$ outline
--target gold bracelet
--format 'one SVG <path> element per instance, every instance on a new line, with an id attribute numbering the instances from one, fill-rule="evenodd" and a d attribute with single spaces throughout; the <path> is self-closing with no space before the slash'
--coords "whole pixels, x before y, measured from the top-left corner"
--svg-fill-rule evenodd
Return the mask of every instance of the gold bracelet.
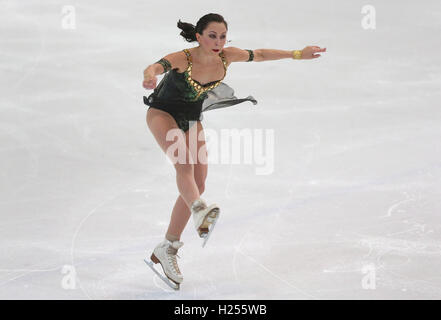
<path id="1" fill-rule="evenodd" d="M 294 50 L 292 51 L 293 57 L 293 59 L 302 59 L 302 51 L 300 50 Z"/>

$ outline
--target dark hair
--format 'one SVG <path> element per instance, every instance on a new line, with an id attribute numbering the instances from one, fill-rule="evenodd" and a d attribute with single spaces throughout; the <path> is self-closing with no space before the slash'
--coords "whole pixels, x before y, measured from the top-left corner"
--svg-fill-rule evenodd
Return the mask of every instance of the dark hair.
<path id="1" fill-rule="evenodd" d="M 180 34 L 186 41 L 191 42 L 197 41 L 196 33 L 202 34 L 204 30 L 205 30 L 209 23 L 214 22 L 224 23 L 224 24 L 228 31 L 228 24 L 221 15 L 213 13 L 209 13 L 200 18 L 195 27 L 192 23 L 181 22 L 181 20 L 178 21 L 177 25 L 182 31 Z"/>

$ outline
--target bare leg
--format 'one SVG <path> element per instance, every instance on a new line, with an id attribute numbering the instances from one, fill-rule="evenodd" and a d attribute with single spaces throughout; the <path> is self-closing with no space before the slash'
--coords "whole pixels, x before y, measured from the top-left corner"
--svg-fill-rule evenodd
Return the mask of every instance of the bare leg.
<path id="1" fill-rule="evenodd" d="M 181 150 L 185 150 L 185 163 L 174 163 L 176 171 L 176 180 L 178 189 L 180 194 L 187 205 L 190 209 L 192 203 L 197 199 L 200 198 L 200 194 L 194 175 L 194 161 L 190 159 L 192 157 L 191 153 L 186 144 L 186 136 L 178 128 L 176 122 L 171 115 L 164 111 L 152 108 L 149 108 L 147 112 L 147 124 L 160 147 L 167 155 L 167 156 L 173 160 L 172 156 L 176 156 L 178 154 L 170 155 L 168 149 L 171 145 L 175 145 L 181 147 L 175 151 Z M 167 132 L 172 129 L 176 129 L 181 133 L 177 141 L 166 141 Z"/>
<path id="2" fill-rule="evenodd" d="M 191 215 L 191 211 L 184 201 L 180 195 L 179 196 L 174 205 L 169 225 L 166 235 L 166 238 L 171 241 L 180 240 L 181 235 Z"/>
<path id="3" fill-rule="evenodd" d="M 172 213 L 170 223 L 165 237 L 171 241 L 180 240 L 181 235 L 191 215 L 191 211 L 181 196 L 179 196 L 175 203 Z M 205 182 L 207 175 L 207 153 L 206 149 L 204 132 L 200 133 L 203 130 L 202 125 L 198 120 L 197 125 L 197 136 L 199 136 L 202 141 L 197 141 L 197 151 L 200 155 L 204 155 L 205 159 L 199 159 L 193 153 L 193 158 L 198 160 L 197 161 L 194 166 L 194 178 L 198 186 L 199 194 L 203 194 L 205 187 Z M 189 144 L 189 130 L 186 133 L 186 139 L 187 147 Z"/>
<path id="4" fill-rule="evenodd" d="M 176 180 L 178 188 L 180 195 L 188 207 L 189 209 L 192 203 L 196 200 L 200 198 L 200 194 L 196 183 L 194 177 L 194 170 L 193 165 L 189 164 L 184 165 L 180 164 L 175 165 L 176 169 Z"/>

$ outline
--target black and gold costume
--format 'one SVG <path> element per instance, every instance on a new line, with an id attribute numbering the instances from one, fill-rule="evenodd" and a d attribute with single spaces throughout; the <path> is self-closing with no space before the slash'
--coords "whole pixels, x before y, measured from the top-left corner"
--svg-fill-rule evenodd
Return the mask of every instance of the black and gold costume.
<path id="1" fill-rule="evenodd" d="M 184 49 L 187 59 L 188 65 L 186 70 L 182 73 L 177 73 L 178 68 L 172 69 L 169 61 L 163 58 L 156 62 L 162 65 L 166 74 L 151 94 L 147 97 L 144 96 L 144 103 L 150 107 L 156 108 L 167 112 L 174 118 L 179 128 L 186 132 L 190 127 L 190 121 L 200 121 L 203 119 L 202 112 L 214 109 L 232 106 L 247 101 L 251 101 L 254 105 L 258 102 L 251 96 L 239 99 L 234 96 L 234 90 L 221 81 L 226 77 L 227 63 L 222 50 L 219 54 L 224 66 L 224 76 L 220 79 L 206 84 L 202 84 L 191 78 L 192 66 L 192 61 L 189 49 Z M 252 61 L 254 57 L 253 50 L 246 50 L 250 53 L 248 61 Z"/>

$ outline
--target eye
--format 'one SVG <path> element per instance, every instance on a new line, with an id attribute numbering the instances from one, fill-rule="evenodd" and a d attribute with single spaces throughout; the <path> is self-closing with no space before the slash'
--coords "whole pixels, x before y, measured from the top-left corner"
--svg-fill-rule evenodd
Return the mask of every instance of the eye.
<path id="1" fill-rule="evenodd" d="M 216 37 L 214 34 L 210 34 L 209 37 L 213 39 L 217 38 Z M 226 35 L 223 35 L 222 34 L 221 39 L 225 39 L 226 37 Z"/>

